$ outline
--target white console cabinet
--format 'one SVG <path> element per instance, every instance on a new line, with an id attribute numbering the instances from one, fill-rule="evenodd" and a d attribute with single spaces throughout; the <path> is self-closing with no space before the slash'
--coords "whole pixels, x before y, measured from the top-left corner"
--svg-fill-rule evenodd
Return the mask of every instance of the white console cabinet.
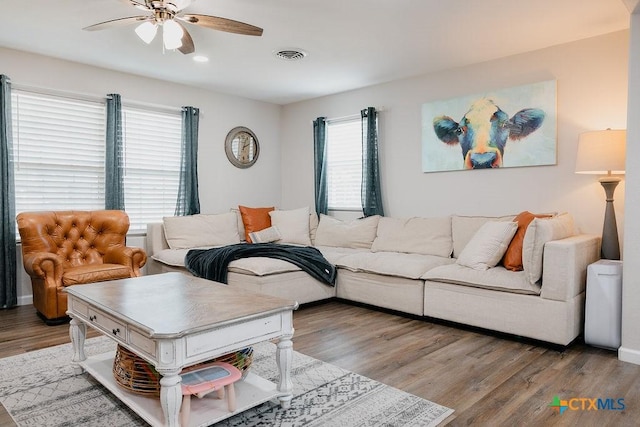
<path id="1" fill-rule="evenodd" d="M 593 346 L 616 350 L 621 346 L 621 318 L 622 296 L 622 261 L 600 260 L 589 265 L 587 271 L 585 318 L 585 329 L 584 333 L 585 343 Z"/>

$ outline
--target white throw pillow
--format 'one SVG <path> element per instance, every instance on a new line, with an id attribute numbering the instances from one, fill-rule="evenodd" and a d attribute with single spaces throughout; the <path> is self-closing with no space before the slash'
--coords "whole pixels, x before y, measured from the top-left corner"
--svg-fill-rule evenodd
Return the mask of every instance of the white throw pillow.
<path id="1" fill-rule="evenodd" d="M 315 237 L 315 244 L 319 246 L 324 246 L 354 248 L 364 248 L 369 249 L 374 241 L 380 216 L 376 215 L 365 218 L 348 221 L 343 221 L 327 215 L 321 214 Z"/>
<path id="2" fill-rule="evenodd" d="M 276 226 L 271 226 L 271 227 L 258 231 L 249 233 L 250 238 L 252 243 L 266 243 L 275 242 L 281 239 L 281 234 Z"/>
<path id="3" fill-rule="evenodd" d="M 512 221 L 515 215 L 511 215 L 495 217 L 481 216 L 471 216 L 453 215 L 452 220 L 453 257 L 457 259 L 467 244 L 484 223 L 491 221 Z"/>
<path id="4" fill-rule="evenodd" d="M 378 224 L 377 235 L 371 247 L 372 252 L 393 252 L 412 253 L 450 257 L 452 250 L 451 217 L 416 217 L 403 219 L 386 217 L 381 217 Z"/>
<path id="5" fill-rule="evenodd" d="M 483 224 L 480 228 L 466 245 L 457 260 L 457 264 L 477 270 L 486 270 L 497 265 L 504 254 L 517 229 L 517 223 L 513 222 L 499 221 L 490 221 Z"/>
<path id="6" fill-rule="evenodd" d="M 311 245 L 310 234 L 310 216 L 308 207 L 291 210 L 275 210 L 268 213 L 271 217 L 272 226 L 276 226 L 281 234 L 281 238 L 277 243 L 285 243 L 305 245 Z"/>
<path id="7" fill-rule="evenodd" d="M 212 246 L 220 246 L 239 243 L 240 239 L 238 232 L 237 221 L 237 217 L 234 212 L 219 214 L 200 214 L 185 216 L 163 217 L 163 225 L 166 239 L 168 244 L 171 249 L 179 249 Z"/>
<path id="8" fill-rule="evenodd" d="M 576 233 L 573 218 L 570 214 L 566 213 L 550 218 L 536 218 L 528 225 L 523 242 L 523 268 L 529 280 L 532 284 L 540 280 L 542 276 L 544 245 L 549 241 L 562 239 L 572 236 Z"/>

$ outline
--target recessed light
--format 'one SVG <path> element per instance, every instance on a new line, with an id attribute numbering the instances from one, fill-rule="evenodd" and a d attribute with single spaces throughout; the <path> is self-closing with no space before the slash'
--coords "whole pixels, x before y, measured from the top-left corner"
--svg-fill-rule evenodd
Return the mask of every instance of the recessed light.
<path id="1" fill-rule="evenodd" d="M 201 55 L 197 55 L 193 57 L 193 60 L 196 62 L 204 63 L 209 61 L 209 58 L 205 56 Z"/>

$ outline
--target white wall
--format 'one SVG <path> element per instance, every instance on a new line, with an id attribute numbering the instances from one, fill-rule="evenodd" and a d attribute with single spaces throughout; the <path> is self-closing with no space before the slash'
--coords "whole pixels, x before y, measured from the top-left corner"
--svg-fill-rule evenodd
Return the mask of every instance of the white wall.
<path id="1" fill-rule="evenodd" d="M 638 119 L 640 115 L 640 10 L 631 16 L 631 34 L 629 56 L 629 93 L 626 166 L 626 211 L 629 218 L 640 218 L 640 212 L 640 149 L 640 123 Z M 636 221 L 628 221 L 625 225 L 625 246 L 624 258 L 628 261 L 623 264 L 623 309 L 622 342 L 618 357 L 622 360 L 640 364 L 640 308 L 640 264 L 636 262 L 640 257 L 640 224 Z"/>
<path id="2" fill-rule="evenodd" d="M 213 92 L 159 80 L 151 79 L 8 49 L 0 48 L 0 73 L 8 75 L 16 86 L 40 87 L 59 91 L 101 96 L 111 93 L 121 93 L 123 103 L 134 102 L 179 108 L 187 104 L 200 108 L 198 168 L 201 213 L 213 213 L 224 212 L 239 204 L 258 206 L 280 204 L 281 190 L 279 169 L 281 160 L 280 145 L 280 126 L 281 106 Z M 224 151 L 224 141 L 228 131 L 237 126 L 247 126 L 256 133 L 261 147 L 259 160 L 249 169 L 239 169 L 229 164 Z M 18 260 L 19 281 L 22 285 L 18 291 L 19 303 L 28 303 L 31 293 L 30 281 L 24 277 L 21 260 Z"/>
<path id="3" fill-rule="evenodd" d="M 385 213 L 390 216 L 432 216 L 453 214 L 506 214 L 529 210 L 533 212 L 568 211 L 573 214 L 579 227 L 587 233 L 601 234 L 605 204 L 603 190 L 595 176 L 574 174 L 575 158 L 578 136 L 582 131 L 626 127 L 628 40 L 629 33 L 625 31 L 471 66 L 389 83 L 285 106 L 283 111 L 282 144 L 282 203 L 283 207 L 314 206 L 312 120 L 319 116 L 336 117 L 351 115 L 368 106 L 385 109 L 380 115 L 380 138 L 381 172 Z M 556 166 L 434 173 L 421 173 L 421 107 L 422 103 L 548 80 L 557 79 L 558 158 Z M 621 235 L 624 216 L 624 181 L 616 190 L 616 208 Z"/>

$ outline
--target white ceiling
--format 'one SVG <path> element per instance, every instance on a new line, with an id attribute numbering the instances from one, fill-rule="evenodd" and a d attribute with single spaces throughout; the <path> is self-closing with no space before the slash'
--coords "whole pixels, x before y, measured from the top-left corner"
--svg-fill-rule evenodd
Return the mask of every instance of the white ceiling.
<path id="1" fill-rule="evenodd" d="M 196 54 L 208 55 L 210 62 L 202 64 L 196 63 L 191 58 L 174 51 L 163 53 L 159 36 L 151 45 L 144 44 L 134 33 L 135 25 L 93 32 L 83 31 L 83 27 L 107 20 L 143 14 L 124 0 L 2 0 L 0 15 L 0 46 L 36 53 L 279 104 L 284 104 L 417 75 L 476 63 L 625 29 L 629 26 L 629 0 L 196 0 L 184 11 L 224 17 L 248 23 L 265 29 L 262 37 L 236 35 L 188 25 L 196 47 Z M 295 62 L 275 58 L 272 51 L 284 48 L 298 48 L 309 52 L 305 59 Z"/>

